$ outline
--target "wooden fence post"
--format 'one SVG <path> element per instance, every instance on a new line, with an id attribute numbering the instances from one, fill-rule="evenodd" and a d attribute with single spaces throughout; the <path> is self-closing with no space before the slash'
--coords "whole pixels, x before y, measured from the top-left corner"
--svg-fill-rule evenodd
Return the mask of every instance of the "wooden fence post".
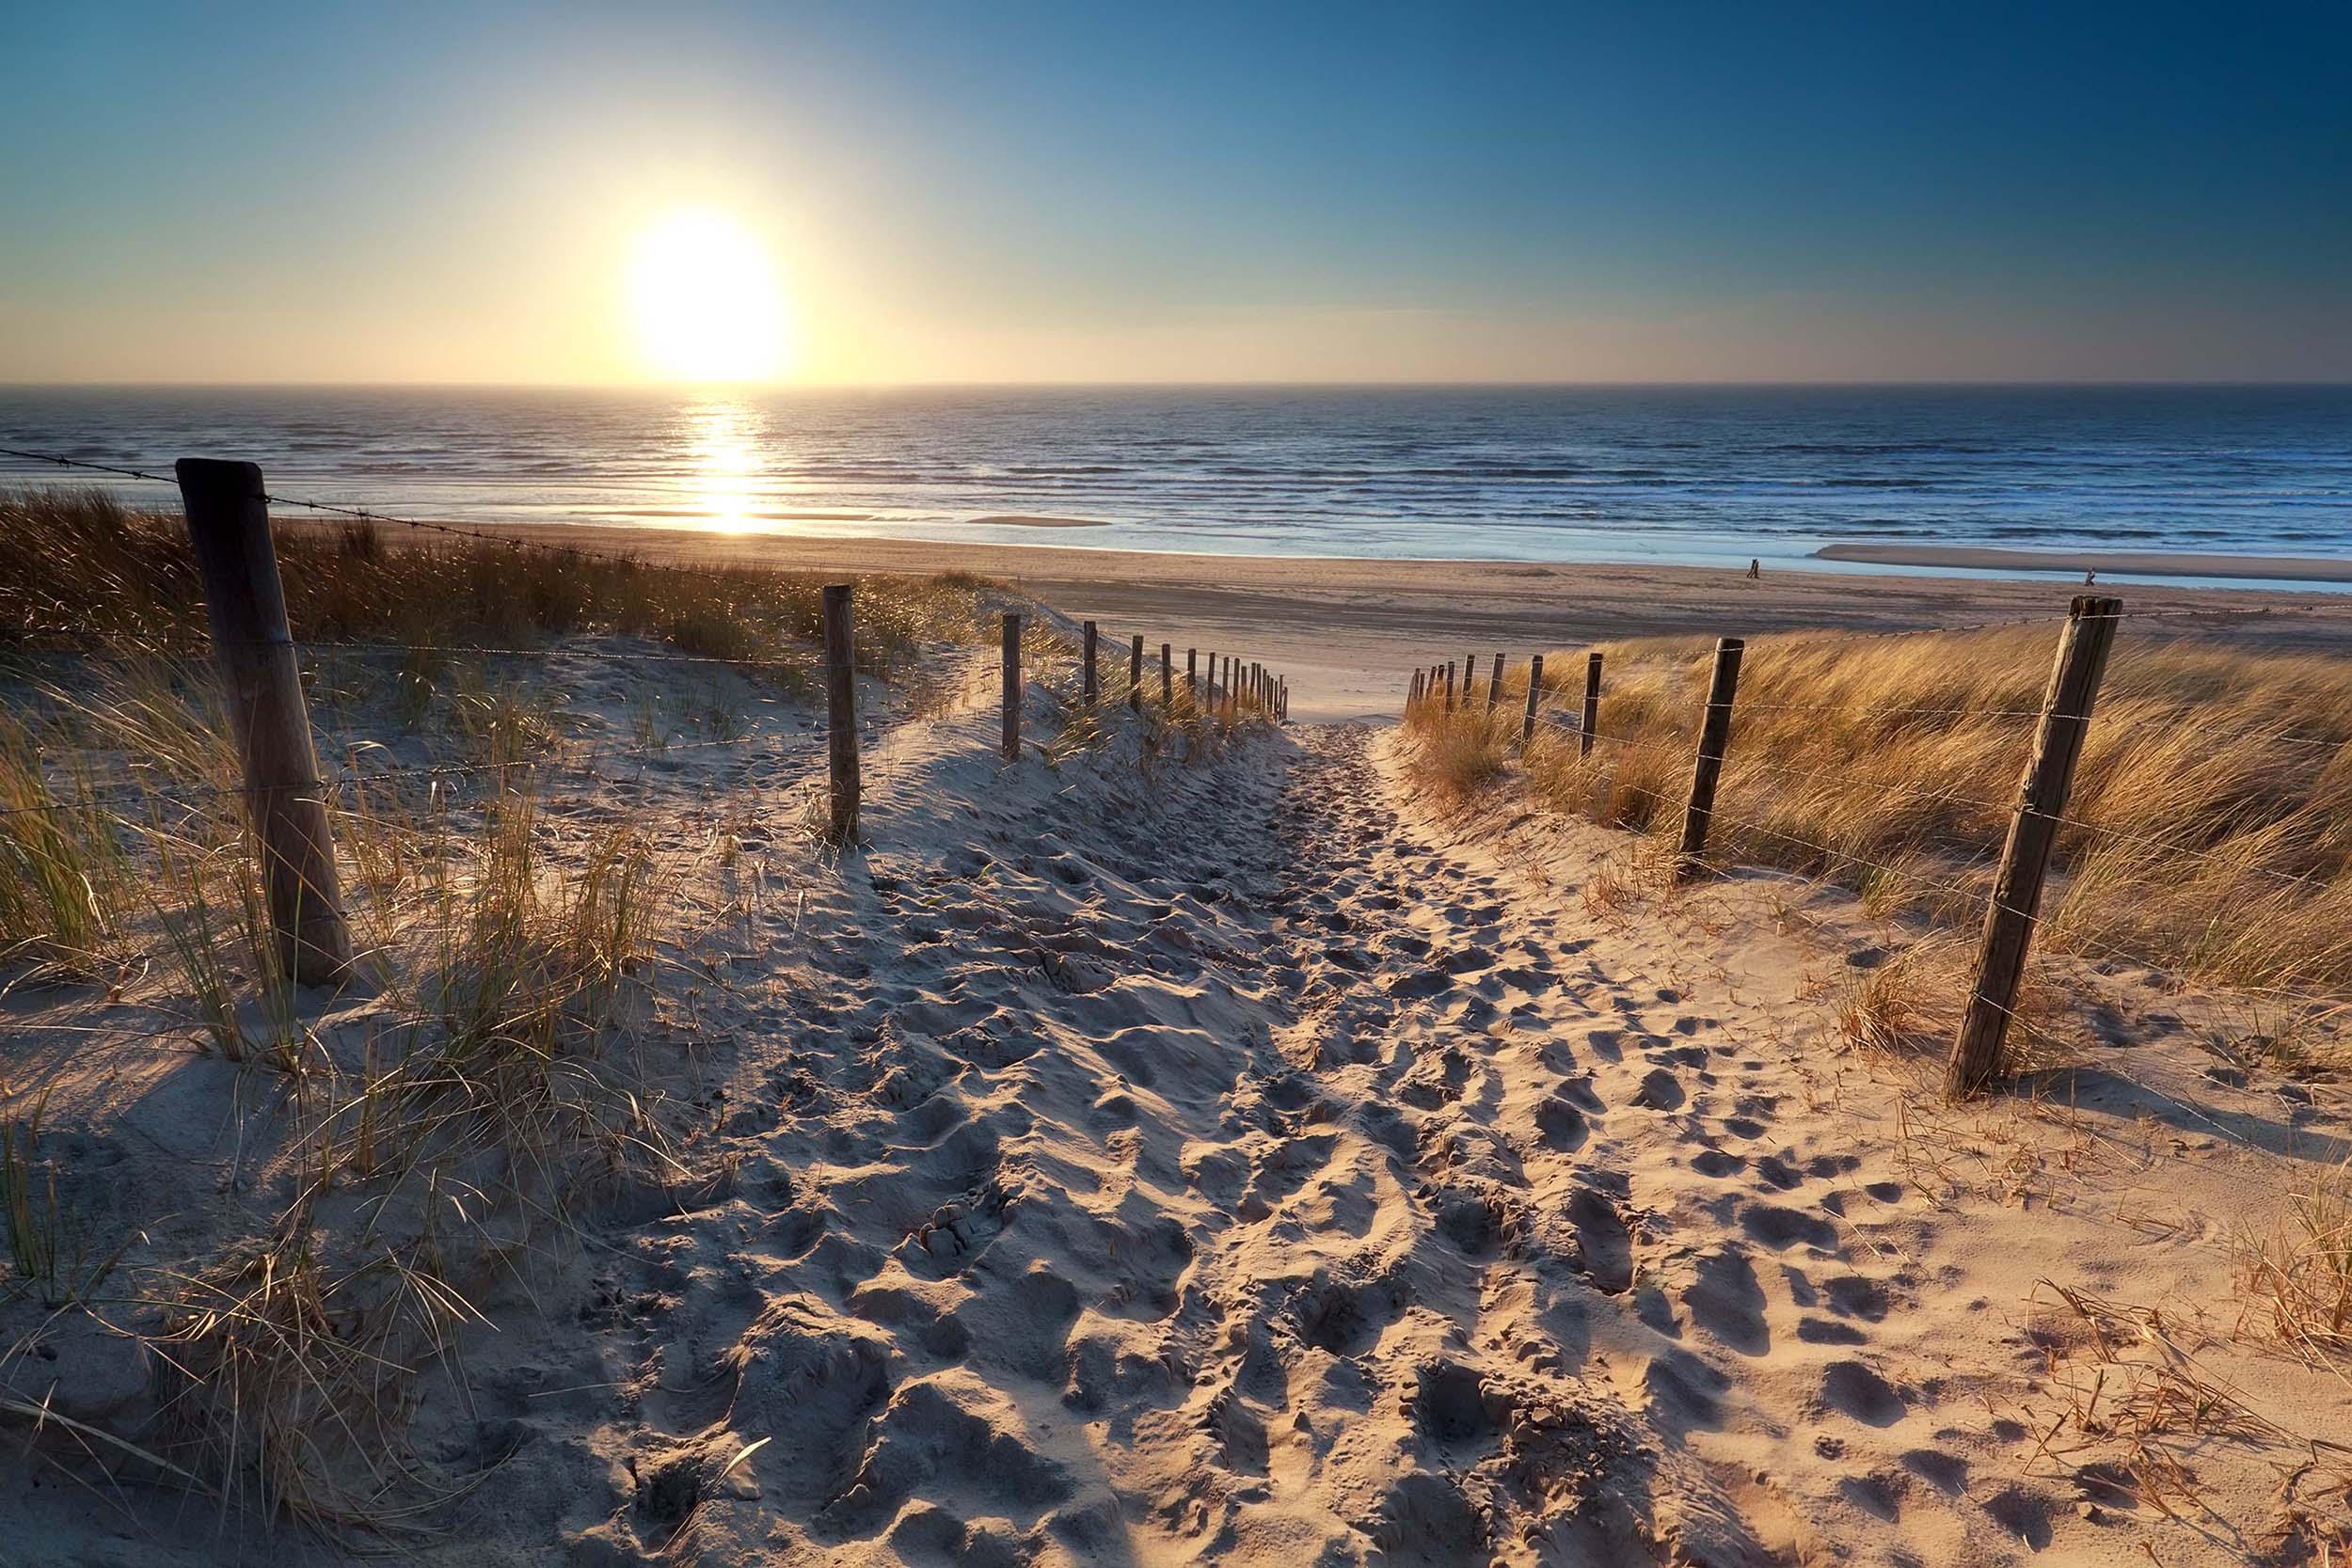
<path id="1" fill-rule="evenodd" d="M 1144 651 L 1144 639 L 1139 633 L 1131 638 L 1129 678 L 1127 704 L 1131 711 L 1140 712 L 1142 704 L 1141 680 Z"/>
<path id="2" fill-rule="evenodd" d="M 243 769 L 248 813 L 282 974 L 304 986 L 335 983 L 348 972 L 351 951 L 327 814 L 288 621 L 261 469 L 251 463 L 187 457 L 174 465 L 206 601 L 209 628 Z"/>
<path id="3" fill-rule="evenodd" d="M 1539 654 L 1531 657 L 1528 689 L 1522 725 L 1522 749 L 1531 743 L 1535 725 L 1542 684 L 1543 657 Z"/>
<path id="4" fill-rule="evenodd" d="M 2064 811 L 2121 611 L 2121 599 L 2081 594 L 2074 599 L 2059 642 L 1985 920 L 1974 987 L 1947 1061 L 1945 1090 L 1953 1099 L 1971 1094 L 2003 1076 L 2006 1069 L 2005 1040 L 2036 921 L 2049 859 Z"/>
<path id="5" fill-rule="evenodd" d="M 1082 693 L 1085 703 L 1090 706 L 1096 703 L 1099 693 L 1098 653 L 1098 629 L 1095 621 L 1088 620 L 1083 623 L 1083 662 Z"/>
<path id="6" fill-rule="evenodd" d="M 1418 670 L 1411 672 L 1406 704 L 1406 715 L 1408 719 L 1421 704 L 1422 693 L 1423 673 Z"/>
<path id="7" fill-rule="evenodd" d="M 1698 743 L 1690 794 L 1678 847 L 1677 875 L 1688 875 L 1696 870 L 1706 847 L 1719 776 L 1724 752 L 1744 644 L 1740 638 L 1723 638 L 1718 640 L 1706 709 Z"/>
<path id="8" fill-rule="evenodd" d="M 1466 710 L 1474 705 L 1476 679 L 1476 657 L 1474 653 L 1467 657 L 1463 669 L 1462 705 Z"/>
<path id="9" fill-rule="evenodd" d="M 1023 687 L 1021 661 L 1021 615 L 1008 610 L 1002 616 L 1002 689 L 1003 695 L 1002 743 L 1005 761 L 1015 762 L 1019 759 L 1020 719 Z"/>
<path id="10" fill-rule="evenodd" d="M 1172 656 L 1170 643 L 1163 642 L 1160 647 L 1161 685 L 1162 705 L 1164 712 L 1172 711 Z"/>
<path id="11" fill-rule="evenodd" d="M 1444 710 L 1450 714 L 1454 708 L 1455 678 L 1455 663 L 1449 660 L 1444 665 Z"/>
<path id="12" fill-rule="evenodd" d="M 1581 718 L 1580 757 L 1590 756 L 1597 732 L 1603 657 L 1598 651 L 1588 654 L 1583 701 Z"/>
<path id="13" fill-rule="evenodd" d="M 1486 705 L 1490 712 L 1499 705 L 1502 684 L 1503 669 L 1503 656 L 1498 652 L 1491 657 L 1489 679 Z"/>
<path id="14" fill-rule="evenodd" d="M 1196 647 L 1187 649 L 1186 683 L 1187 694 L 1197 703 L 1199 697 L 1198 658 L 1200 650 Z"/>
<path id="15" fill-rule="evenodd" d="M 827 693 L 827 718 L 830 784 L 830 840 L 846 847 L 859 843 L 861 793 L 859 741 L 856 727 L 854 650 L 850 584 L 830 584 L 822 589 L 823 631 Z"/>

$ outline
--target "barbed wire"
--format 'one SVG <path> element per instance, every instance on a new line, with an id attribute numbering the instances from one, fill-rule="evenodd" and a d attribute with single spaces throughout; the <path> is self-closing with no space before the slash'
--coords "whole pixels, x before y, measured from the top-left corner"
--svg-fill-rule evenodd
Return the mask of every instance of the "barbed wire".
<path id="1" fill-rule="evenodd" d="M 2018 811 L 2076 830 L 2197 858 L 2324 892 L 2332 891 L 2335 884 L 2305 874 L 2287 872 L 2179 841 L 2160 839 L 2077 817 L 2040 811 L 2020 800 L 2002 802 L 1915 785 L 1859 780 L 1848 775 L 1794 768 L 1748 756 L 1726 756 L 1724 766 L 1737 769 L 1757 769 L 1842 790 L 1860 785 L 1881 799 L 1905 797 L 1994 811 Z M 1570 722 L 1554 726 L 1564 733 L 1631 749 L 1667 751 L 1689 745 L 1691 736 L 1632 737 L 1584 730 L 1572 714 Z M 2341 750 L 2351 743 L 2325 738 L 2242 732 L 2239 738 Z M 1734 713 L 1752 711 L 1772 705 L 1735 705 Z M 2044 715 L 2011 709 L 2014 716 L 2040 719 Z M 1474 713 L 1476 709 L 1467 702 L 1452 712 Z M 2051 714 L 2051 719 L 2090 718 L 2083 716 Z M 1555 712 L 1566 713 L 1572 705 L 1565 701 Z M 1832 711 L 1877 711 L 1864 706 Z M 1958 709 L 1938 711 L 1965 714 L 1976 710 Z"/>
<path id="2" fill-rule="evenodd" d="M 598 657 L 601 651 L 588 648 L 360 641 L 307 638 L 229 640 L 185 637 L 131 637 L 63 628 L 0 626 L 0 646 L 9 638 L 71 638 L 85 645 L 74 649 L 9 648 L 10 652 L 80 653 L 92 649 L 129 654 L 175 653 L 199 656 L 224 646 L 264 648 L 289 647 L 320 654 L 424 654 L 458 657 Z M 821 652 L 799 659 L 692 654 L 679 651 L 629 649 L 626 656 L 629 661 L 715 665 L 739 668 L 809 669 L 824 664 Z M 644 635 L 618 631 L 599 634 L 618 638 Z"/>
<path id="3" fill-rule="evenodd" d="M 1831 863 L 1865 867 L 1901 883 L 2010 913 L 2033 927 L 2046 930 L 2054 924 L 2048 915 L 1999 900 L 1996 886 L 1978 890 L 1937 878 L 1913 867 L 1888 863 L 1849 847 L 1834 847 L 1716 808 L 1708 813 L 1710 820 L 1812 850 Z M 2085 936 L 2053 936 L 2049 940 L 2058 955 L 2080 959 L 2116 961 L 2145 969 L 2160 969 L 2156 958 Z M 2258 984 L 2213 988 L 2208 990 L 2280 1000 L 2334 1011 L 2352 1011 L 2352 996 L 2320 994 L 2275 985 Z M 1725 876 L 1741 868 L 1703 855 L 1682 856 L 1677 855 Z M 1672 804 L 1672 798 L 1661 790 L 1638 784 L 1624 786 L 1661 803 Z M 1976 869 L 1982 874 L 1994 868 L 1986 864 Z M 1987 997 L 1986 1004 L 2010 1012 Z"/>
<path id="4" fill-rule="evenodd" d="M 634 568 L 644 563 L 639 557 L 624 553 L 599 550 L 555 541 L 539 540 L 455 524 L 405 517 L 373 509 L 315 500 L 282 495 L 263 489 L 255 498 L 268 504 L 387 524 L 505 546 L 518 551 L 540 550 Z M 140 470 L 12 448 L 0 448 L 0 454 L 55 466 L 177 486 L 177 479 Z"/>
<path id="5" fill-rule="evenodd" d="M 278 794 L 296 799 L 318 799 L 334 790 L 377 783 L 411 783 L 539 768 L 568 769 L 607 760 L 657 759 L 669 753 L 750 744 L 763 736 L 748 732 L 743 736 L 698 740 L 649 742 L 635 747 L 573 752 L 558 750 L 544 756 L 469 764 L 430 764 L 361 772 L 339 771 L 319 780 L 315 788 L 304 785 L 180 784 L 174 785 L 125 784 L 87 792 L 74 800 L 0 807 L 0 816 L 91 811 L 119 800 L 148 800 L 192 809 L 195 801 L 254 795 Z"/>

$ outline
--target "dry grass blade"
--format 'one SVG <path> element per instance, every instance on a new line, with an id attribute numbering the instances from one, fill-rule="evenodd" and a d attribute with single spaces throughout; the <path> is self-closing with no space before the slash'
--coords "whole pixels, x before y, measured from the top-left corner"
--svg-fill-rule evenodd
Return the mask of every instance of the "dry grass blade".
<path id="1" fill-rule="evenodd" d="M 2245 1250 L 2241 1284 L 2248 1296 L 2267 1306 L 2270 1327 L 2312 1367 L 2325 1370 L 2352 1386 L 2352 1160 L 2316 1176 L 2307 1190 L 2293 1196 L 2272 1232 Z"/>

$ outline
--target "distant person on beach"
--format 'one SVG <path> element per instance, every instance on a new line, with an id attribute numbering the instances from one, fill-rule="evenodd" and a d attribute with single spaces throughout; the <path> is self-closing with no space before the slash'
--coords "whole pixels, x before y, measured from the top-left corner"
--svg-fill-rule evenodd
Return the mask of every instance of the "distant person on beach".
<path id="1" fill-rule="evenodd" d="M 1746 575 L 1750 580 L 1760 580 L 1760 560 L 1753 557 Z"/>
<path id="2" fill-rule="evenodd" d="M 2084 586 L 2093 586 L 2095 579 L 2095 569 L 2087 569 L 2084 580 Z"/>

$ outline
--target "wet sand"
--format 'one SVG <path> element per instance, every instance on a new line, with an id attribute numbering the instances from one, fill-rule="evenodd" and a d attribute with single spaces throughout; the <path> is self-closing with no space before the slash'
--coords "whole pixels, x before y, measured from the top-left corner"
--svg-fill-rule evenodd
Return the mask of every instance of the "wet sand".
<path id="1" fill-rule="evenodd" d="M 2352 583 L 2352 562 L 2341 559 L 2098 550 L 2039 551 L 1977 546 L 1836 544 L 1813 552 L 1818 559 L 1860 563 L 2002 570 L 2078 573 L 2090 572 L 2185 578 L 2221 578 L 2324 583 Z"/>

